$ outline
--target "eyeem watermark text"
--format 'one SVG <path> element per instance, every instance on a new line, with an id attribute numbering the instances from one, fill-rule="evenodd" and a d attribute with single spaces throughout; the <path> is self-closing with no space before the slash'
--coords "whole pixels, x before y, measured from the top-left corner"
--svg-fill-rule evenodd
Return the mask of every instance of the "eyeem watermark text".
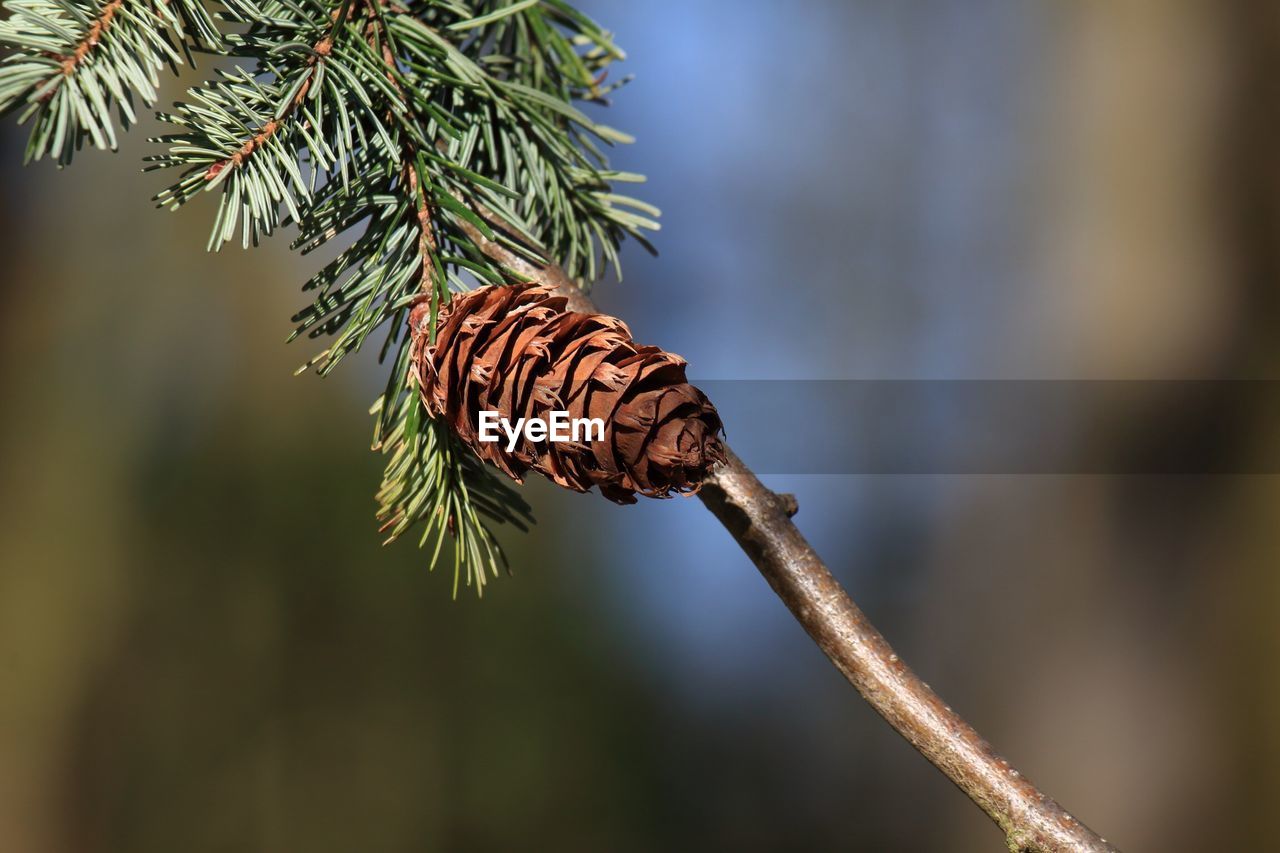
<path id="1" fill-rule="evenodd" d="M 513 452 L 522 436 L 532 444 L 544 441 L 586 443 L 604 440 L 604 420 L 599 418 L 571 418 L 568 412 L 557 410 L 550 412 L 548 418 L 517 418 L 514 423 L 493 410 L 482 410 L 479 414 L 479 441 L 488 443 L 499 442 L 504 433 L 507 439 L 506 452 Z"/>

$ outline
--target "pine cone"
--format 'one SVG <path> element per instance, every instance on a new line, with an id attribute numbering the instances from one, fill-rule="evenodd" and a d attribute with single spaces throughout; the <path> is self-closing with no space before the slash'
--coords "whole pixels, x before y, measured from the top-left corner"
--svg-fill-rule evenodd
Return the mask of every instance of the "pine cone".
<path id="1" fill-rule="evenodd" d="M 705 395 L 686 381 L 684 359 L 653 346 L 636 346 L 626 325 L 615 317 L 566 311 L 566 299 L 537 284 L 487 287 L 454 296 L 439 314 L 435 344 L 429 344 L 430 304 L 420 303 L 410 315 L 413 338 L 412 370 L 428 413 L 445 418 L 465 444 L 519 482 L 528 468 L 540 472 L 558 484 L 582 493 L 598 485 L 603 496 L 617 503 L 635 503 L 635 493 L 661 498 L 696 492 L 713 464 L 724 460 L 721 419 Z M 481 442 L 479 432 L 481 411 L 493 411 L 513 425 L 518 417 L 547 419 L 551 411 L 567 411 L 570 419 L 597 418 L 603 421 L 603 439 L 586 442 L 530 442 L 523 434 L 510 452 L 506 432 L 496 441 Z"/>

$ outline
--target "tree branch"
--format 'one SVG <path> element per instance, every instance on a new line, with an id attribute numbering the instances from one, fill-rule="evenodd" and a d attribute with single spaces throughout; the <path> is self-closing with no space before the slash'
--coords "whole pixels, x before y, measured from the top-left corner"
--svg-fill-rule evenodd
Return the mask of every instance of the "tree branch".
<path id="1" fill-rule="evenodd" d="M 100 11 L 76 46 L 69 53 L 51 57 L 59 61 L 59 72 L 56 85 L 52 86 L 39 97 L 40 101 L 46 102 L 52 99 L 63 80 L 72 76 L 108 32 L 115 18 L 124 4 L 124 0 L 110 0 Z"/>
<path id="2" fill-rule="evenodd" d="M 71 53 L 61 57 L 61 71 L 64 77 L 70 77 L 83 62 L 110 28 L 115 17 L 123 5 L 124 0 L 110 0 L 101 10 L 98 16 L 90 26 L 83 37 Z"/>
<path id="3" fill-rule="evenodd" d="M 280 110 L 275 117 L 268 121 L 249 137 L 233 155 L 211 164 L 204 176 L 206 181 L 213 181 L 227 168 L 239 169 L 247 159 L 273 137 L 305 102 L 322 64 L 331 54 L 339 31 L 346 17 L 349 4 L 349 0 L 330 12 L 332 25 L 327 34 L 314 44 L 306 61 L 306 76 L 296 93 Z"/>
<path id="4" fill-rule="evenodd" d="M 727 461 L 715 469 L 699 494 L 704 504 L 716 516 L 820 648 L 864 698 L 903 737 L 966 794 L 1004 831 L 1009 848 L 1016 853 L 1058 853 L 1062 851 L 1115 852 L 1115 848 L 1049 798 L 994 751 L 990 744 L 930 689 L 899 657 L 847 594 L 793 523 L 795 498 L 772 493 L 727 446 Z M 487 238 L 469 223 L 461 223 L 469 238 L 495 261 L 526 278 L 555 288 L 568 298 L 570 310 L 597 313 L 593 303 L 556 264 L 538 265 Z M 492 212 L 483 210 L 478 212 L 497 227 L 501 224 Z"/>
<path id="5" fill-rule="evenodd" d="M 880 715 L 993 819 L 1004 830 L 1010 851 L 1110 851 L 1114 848 L 1039 790 L 1004 759 L 909 668 L 853 602 L 789 518 L 787 502 L 767 488 L 731 450 L 726 464 L 717 468 L 699 496 L 723 524 L 819 647 Z"/>

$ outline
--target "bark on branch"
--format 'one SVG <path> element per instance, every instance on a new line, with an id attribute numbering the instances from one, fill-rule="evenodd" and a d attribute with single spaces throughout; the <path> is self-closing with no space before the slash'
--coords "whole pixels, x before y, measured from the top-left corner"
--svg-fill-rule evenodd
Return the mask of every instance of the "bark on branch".
<path id="1" fill-rule="evenodd" d="M 1116 849 L 1039 790 L 1004 759 L 905 664 L 847 594 L 790 519 L 795 513 L 795 498 L 771 492 L 730 449 L 726 463 L 714 469 L 699 496 L 728 531 L 815 642 L 871 706 L 916 749 L 974 801 L 1004 831 L 1009 849 L 1018 853 L 1058 853 L 1062 851 L 1112 851 Z M 533 263 L 463 223 L 467 234 L 489 257 L 525 278 L 559 289 L 568 299 L 571 311 L 596 312 L 593 302 L 556 266 Z M 479 213 L 499 228 L 501 223 L 489 210 Z"/>
<path id="2" fill-rule="evenodd" d="M 993 819 L 1005 833 L 1010 851 L 1114 851 L 1113 847 L 1040 791 L 998 754 L 976 731 L 938 697 L 899 657 L 846 593 L 790 519 L 788 502 L 765 487 L 731 450 L 726 464 L 715 470 L 700 495 L 704 503 L 723 524 L 819 647 L 880 715 Z"/>

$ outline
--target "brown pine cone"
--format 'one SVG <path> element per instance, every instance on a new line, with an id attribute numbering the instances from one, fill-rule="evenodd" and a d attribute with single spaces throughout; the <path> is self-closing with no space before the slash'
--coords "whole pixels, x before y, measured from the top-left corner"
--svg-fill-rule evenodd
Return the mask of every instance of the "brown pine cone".
<path id="1" fill-rule="evenodd" d="M 410 325 L 413 336 L 412 370 L 427 410 L 434 416 L 444 416 L 465 444 L 519 482 L 528 468 L 538 471 L 560 485 L 583 493 L 598 485 L 603 496 L 618 503 L 635 503 L 635 494 L 663 498 L 697 491 L 713 464 L 724 460 L 721 419 L 705 395 L 686 381 L 684 359 L 655 347 L 635 345 L 626 324 L 611 316 L 567 311 L 565 298 L 540 285 L 489 286 L 454 296 L 439 314 L 435 344 L 429 344 L 430 305 L 424 301 L 411 312 Z M 568 419 L 597 419 L 597 430 L 580 429 L 577 441 L 531 441 L 522 430 L 511 449 L 509 433 L 498 427 L 498 441 L 481 441 L 481 412 L 496 412 L 514 428 L 517 418 L 549 420 L 553 411 L 568 412 Z"/>

